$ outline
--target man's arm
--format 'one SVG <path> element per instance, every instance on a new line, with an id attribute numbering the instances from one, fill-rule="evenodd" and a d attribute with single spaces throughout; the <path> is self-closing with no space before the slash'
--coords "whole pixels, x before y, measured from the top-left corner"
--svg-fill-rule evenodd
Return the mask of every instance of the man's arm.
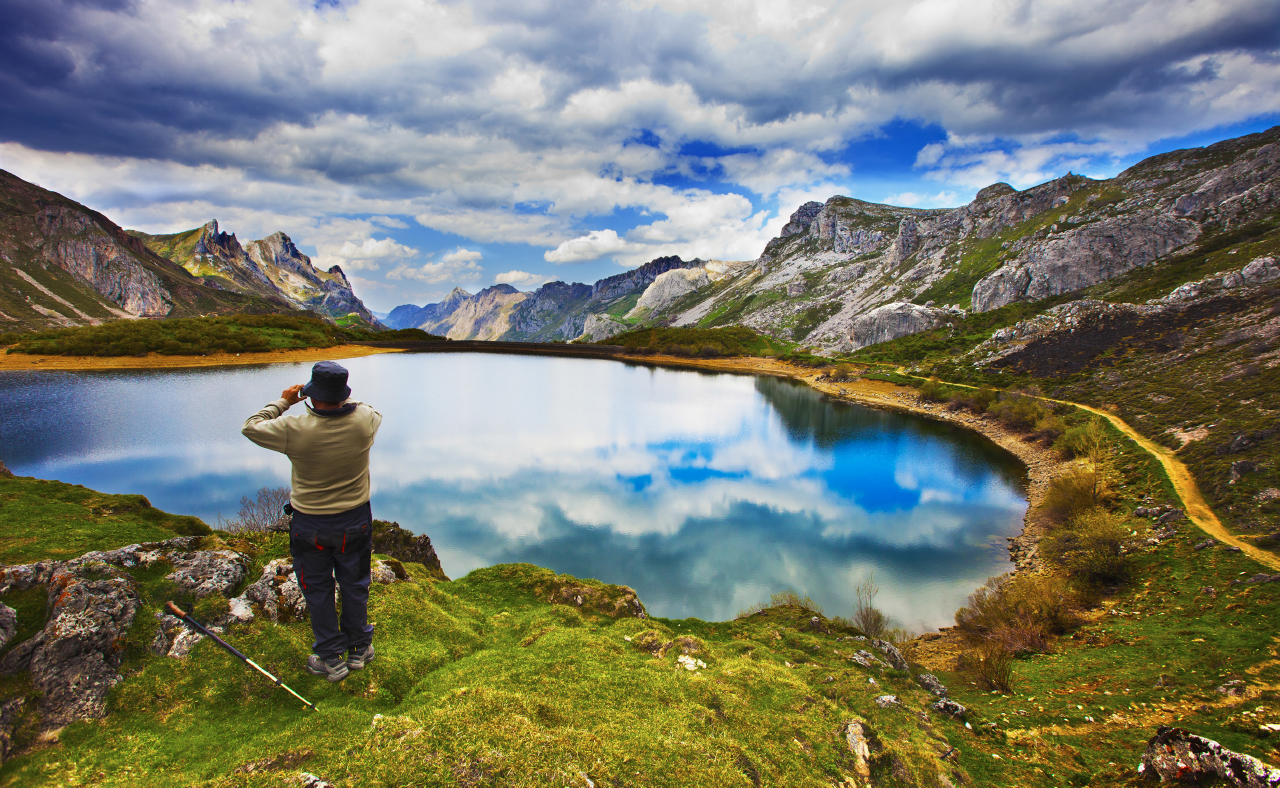
<path id="1" fill-rule="evenodd" d="M 242 428 L 242 434 L 256 444 L 265 448 L 283 453 L 287 450 L 287 439 L 286 424 L 277 420 L 289 407 L 302 399 L 300 392 L 302 385 L 295 385 L 282 392 L 281 398 L 269 404 L 248 418 Z"/>

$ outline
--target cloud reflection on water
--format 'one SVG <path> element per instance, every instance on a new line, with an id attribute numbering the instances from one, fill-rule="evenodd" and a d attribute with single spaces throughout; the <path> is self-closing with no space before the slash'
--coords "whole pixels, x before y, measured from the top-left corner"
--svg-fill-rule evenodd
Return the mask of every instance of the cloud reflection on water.
<path id="1" fill-rule="evenodd" d="M 854 582 L 874 570 L 885 611 L 912 625 L 947 624 L 955 608 L 985 577 L 1008 568 L 1002 537 L 1016 531 L 1024 508 L 1019 471 L 1008 457 L 980 438 L 944 425 L 827 401 L 806 387 L 784 380 L 654 369 L 611 362 L 505 356 L 374 356 L 347 361 L 356 397 L 373 403 L 386 417 L 372 459 L 375 515 L 430 534 L 451 577 L 497 562 L 527 561 L 570 573 L 634 586 L 653 614 L 723 619 L 787 586 L 812 594 L 832 615 L 850 610 Z M 163 508 L 215 519 L 235 513 L 239 498 L 261 486 L 288 483 L 288 461 L 251 445 L 238 434 L 240 421 L 288 385 L 306 378 L 307 364 L 174 372 L 0 376 L 10 406 L 0 416 L 0 452 L 16 471 L 119 492 L 142 492 Z"/>

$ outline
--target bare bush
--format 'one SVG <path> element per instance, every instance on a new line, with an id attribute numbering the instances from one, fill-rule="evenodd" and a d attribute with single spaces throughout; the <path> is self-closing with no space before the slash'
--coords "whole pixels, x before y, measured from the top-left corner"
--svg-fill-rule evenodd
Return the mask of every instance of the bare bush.
<path id="1" fill-rule="evenodd" d="M 1014 655 L 998 643 L 984 642 L 972 650 L 961 655 L 957 661 L 957 670 L 975 682 L 980 688 L 994 690 L 1004 693 L 1012 692 Z"/>
<path id="2" fill-rule="evenodd" d="M 1007 574 L 989 580 L 969 597 L 967 604 L 956 612 L 957 630 L 971 643 L 994 642 L 1014 654 L 1030 652 L 1042 653 L 1048 650 L 1052 637 L 1074 628 L 1080 622 L 1076 610 L 1078 602 L 1061 578 L 1028 574 L 1011 575 Z"/>
<path id="3" fill-rule="evenodd" d="M 240 507 L 237 517 L 231 520 L 225 520 L 219 516 L 218 528 L 233 532 L 261 532 L 279 529 L 282 524 L 287 528 L 288 517 L 283 513 L 283 506 L 290 501 L 290 489 L 286 487 L 269 488 L 264 486 L 256 492 L 256 497 L 252 499 L 248 496 L 243 496 L 240 502 Z"/>
<path id="4" fill-rule="evenodd" d="M 855 586 L 855 604 L 851 619 L 854 626 L 870 638 L 884 638 L 892 627 L 890 618 L 873 604 L 880 588 L 874 581 L 874 575 L 870 574 Z"/>

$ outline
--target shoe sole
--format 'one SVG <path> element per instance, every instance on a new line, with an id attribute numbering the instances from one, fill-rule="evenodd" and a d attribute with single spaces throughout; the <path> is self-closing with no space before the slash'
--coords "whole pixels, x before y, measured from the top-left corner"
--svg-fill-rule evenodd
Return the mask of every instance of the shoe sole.
<path id="1" fill-rule="evenodd" d="M 369 662 L 373 661 L 372 657 L 361 661 L 357 664 L 348 659 L 347 666 L 349 670 L 361 670 L 365 668 Z"/>

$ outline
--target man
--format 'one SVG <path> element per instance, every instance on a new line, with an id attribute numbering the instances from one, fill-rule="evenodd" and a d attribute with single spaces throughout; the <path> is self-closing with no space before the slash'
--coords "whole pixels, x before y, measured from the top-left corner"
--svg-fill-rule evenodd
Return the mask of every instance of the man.
<path id="1" fill-rule="evenodd" d="M 256 444 L 288 456 L 292 464 L 290 543 L 296 577 L 306 600 L 315 641 L 306 668 L 311 673 L 336 683 L 373 660 L 372 628 L 366 620 L 372 546 L 369 465 L 369 453 L 383 417 L 367 404 L 350 400 L 347 369 L 334 362 L 324 361 L 314 364 L 309 384 L 292 386 L 245 422 L 241 433 Z M 285 410 L 309 397 L 312 402 L 303 414 L 284 416 Z M 335 608 L 335 577 L 342 597 L 341 623 Z"/>

